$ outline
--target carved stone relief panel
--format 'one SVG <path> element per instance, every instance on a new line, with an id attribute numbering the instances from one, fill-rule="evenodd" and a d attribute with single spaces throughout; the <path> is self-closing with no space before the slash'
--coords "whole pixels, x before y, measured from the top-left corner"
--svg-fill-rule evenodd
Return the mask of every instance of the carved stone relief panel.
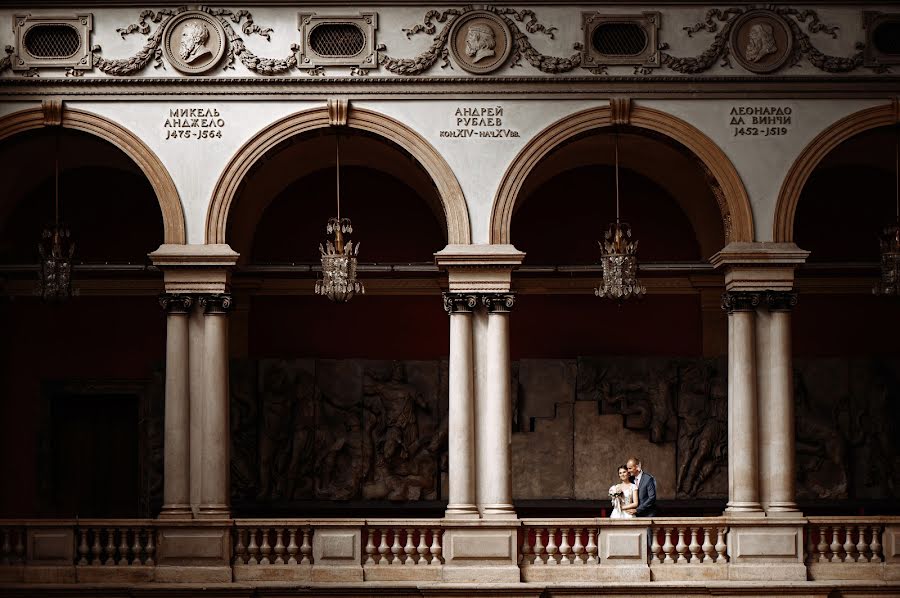
<path id="1" fill-rule="evenodd" d="M 202 74 L 210 71 L 220 62 L 225 53 L 227 43 L 225 31 L 221 23 L 216 17 L 202 11 L 188 11 L 179 14 L 168 21 L 163 33 L 162 48 L 168 62 L 179 71 L 189 74 Z"/>
<path id="2" fill-rule="evenodd" d="M 792 54 L 794 41 L 789 24 L 781 17 L 769 11 L 749 11 L 738 17 L 732 27 L 730 39 L 730 51 L 741 66 L 754 73 L 767 73 L 775 71 L 782 67 Z"/>

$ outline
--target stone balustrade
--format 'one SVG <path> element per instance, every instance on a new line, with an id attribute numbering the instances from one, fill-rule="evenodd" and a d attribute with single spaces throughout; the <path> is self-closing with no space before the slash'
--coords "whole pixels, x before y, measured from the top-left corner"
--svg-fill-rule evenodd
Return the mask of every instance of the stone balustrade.
<path id="1" fill-rule="evenodd" d="M 127 583 L 176 580 L 196 560 L 190 551 L 201 551 L 205 563 L 219 563 L 226 580 L 261 582 L 305 581 L 342 583 L 375 582 L 437 582 L 457 580 L 468 550 L 498 551 L 499 564 L 507 553 L 497 548 L 504 534 L 510 534 L 510 565 L 521 581 L 551 583 L 591 581 L 667 582 L 733 580 L 743 554 L 752 556 L 755 542 L 765 541 L 786 524 L 765 520 L 756 522 L 724 517 L 705 518 L 601 519 L 514 519 L 488 523 L 445 519 L 226 519 L 218 521 L 168 520 L 36 520 L 0 521 L 0 583 Z M 900 517 L 803 517 L 790 520 L 805 543 L 797 548 L 796 566 L 805 567 L 811 580 L 900 580 Z"/>

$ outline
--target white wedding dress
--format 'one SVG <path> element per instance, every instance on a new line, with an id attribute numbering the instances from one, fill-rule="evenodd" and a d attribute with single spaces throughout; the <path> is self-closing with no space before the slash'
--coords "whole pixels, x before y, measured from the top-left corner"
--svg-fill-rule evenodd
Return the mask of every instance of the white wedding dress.
<path id="1" fill-rule="evenodd" d="M 622 491 L 622 496 L 611 497 L 613 508 L 610 518 L 617 519 L 624 519 L 633 518 L 634 515 L 624 512 L 622 508 L 623 506 L 634 502 L 633 497 L 636 487 L 632 482 L 627 484 L 619 484 L 611 486 L 609 492 L 610 496 L 618 490 Z"/>

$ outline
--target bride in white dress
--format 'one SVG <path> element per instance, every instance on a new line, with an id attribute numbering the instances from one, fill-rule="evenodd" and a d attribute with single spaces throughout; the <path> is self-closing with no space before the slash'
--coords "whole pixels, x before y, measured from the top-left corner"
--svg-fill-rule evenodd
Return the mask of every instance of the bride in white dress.
<path id="1" fill-rule="evenodd" d="M 613 506 L 613 510 L 610 516 L 611 518 L 622 519 L 632 518 L 635 516 L 626 512 L 627 509 L 635 509 L 638 505 L 638 499 L 635 484 L 632 483 L 626 466 L 620 466 L 618 470 L 618 475 L 621 482 L 610 487 L 609 494 Z"/>

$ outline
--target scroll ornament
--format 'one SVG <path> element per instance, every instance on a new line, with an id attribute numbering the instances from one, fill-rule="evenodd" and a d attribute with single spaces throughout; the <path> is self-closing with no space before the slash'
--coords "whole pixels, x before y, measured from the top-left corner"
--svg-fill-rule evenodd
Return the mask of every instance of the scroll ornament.
<path id="1" fill-rule="evenodd" d="M 299 48 L 295 43 L 291 47 L 291 54 L 284 58 L 266 58 L 257 56 L 245 46 L 243 37 L 234 30 L 231 23 L 241 25 L 241 31 L 246 36 L 257 35 L 270 41 L 271 28 L 264 28 L 254 23 L 251 13 L 246 10 L 233 11 L 226 9 L 203 6 L 197 9 L 218 19 L 222 26 L 228 41 L 223 69 L 233 69 L 236 56 L 250 70 L 263 75 L 280 74 L 295 68 L 297 63 L 296 52 Z M 186 11 L 188 7 L 179 7 L 172 9 L 162 9 L 158 11 L 146 10 L 142 11 L 138 22 L 116 30 L 123 38 L 134 33 L 149 36 L 143 48 L 133 56 L 121 59 L 106 59 L 100 56 L 101 48 L 97 44 L 92 48 L 94 55 L 93 65 L 104 73 L 117 76 L 130 76 L 144 69 L 152 60 L 155 68 L 165 68 L 163 61 L 162 40 L 166 26 L 171 19 Z M 158 25 L 151 34 L 151 22 Z"/>
<path id="2" fill-rule="evenodd" d="M 815 47 L 810 34 L 825 33 L 836 40 L 839 28 L 821 22 L 815 10 L 809 9 L 800 10 L 781 6 L 771 6 L 764 10 L 782 19 L 790 29 L 793 43 L 791 54 L 786 64 L 796 67 L 804 56 L 815 67 L 828 73 L 847 73 L 863 65 L 863 51 L 866 44 L 856 43 L 856 54 L 845 57 L 827 55 Z M 703 53 L 694 57 L 676 57 L 664 52 L 670 48 L 667 43 L 660 44 L 662 65 L 680 73 L 697 74 L 707 70 L 720 60 L 720 66 L 731 68 L 731 48 L 729 42 L 733 27 L 743 14 L 755 9 L 751 7 L 733 7 L 723 10 L 714 8 L 707 11 L 705 20 L 684 29 L 689 37 L 701 31 L 716 34 L 712 43 Z M 871 67 L 877 72 L 886 72 L 887 67 Z M 806 24 L 806 32 L 802 27 Z"/>
<path id="3" fill-rule="evenodd" d="M 578 51 L 570 57 L 558 57 L 541 54 L 530 43 L 528 34 L 543 33 L 553 40 L 556 27 L 547 27 L 539 22 L 534 12 L 530 10 L 516 10 L 512 8 L 487 6 L 477 8 L 471 5 L 458 9 L 449 9 L 445 11 L 430 10 L 425 15 L 423 21 L 403 30 L 409 39 L 418 34 L 435 35 L 433 42 L 427 50 L 412 58 L 395 58 L 382 53 L 380 57 L 380 64 L 392 73 L 406 76 L 419 75 L 431 68 L 438 60 L 442 60 L 441 68 L 452 67 L 448 45 L 450 33 L 456 20 L 470 12 L 477 10 L 484 10 L 498 15 L 509 28 L 514 44 L 511 60 L 511 67 L 520 66 L 523 58 L 534 67 L 544 72 L 555 74 L 568 72 L 580 66 L 582 45 L 578 43 L 574 44 L 574 49 Z M 522 31 L 517 23 L 521 23 L 527 33 Z M 443 24 L 439 32 L 435 23 Z M 379 46 L 380 52 L 385 50 L 385 46 Z"/>

